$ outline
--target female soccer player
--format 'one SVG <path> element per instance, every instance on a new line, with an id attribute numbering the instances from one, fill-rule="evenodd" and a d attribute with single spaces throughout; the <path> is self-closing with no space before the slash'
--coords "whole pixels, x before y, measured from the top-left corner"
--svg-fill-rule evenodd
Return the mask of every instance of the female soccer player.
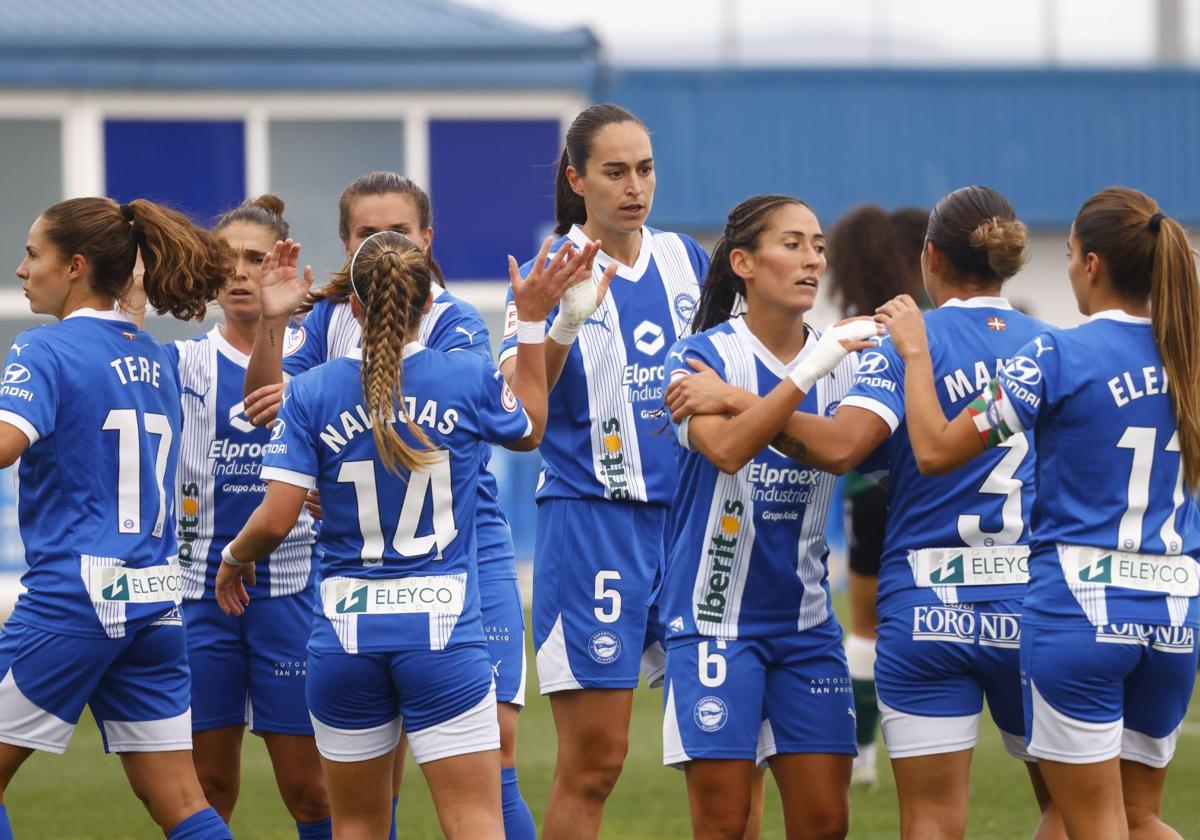
<path id="1" fill-rule="evenodd" d="M 848 832 L 848 787 L 855 746 L 854 703 L 848 668 L 827 585 L 825 525 L 836 478 L 825 471 L 801 468 L 769 445 L 796 409 L 820 415 L 836 406 L 851 385 L 855 360 L 847 350 L 866 348 L 877 327 L 869 320 L 850 322 L 820 336 L 804 323 L 826 266 L 824 237 L 816 215 L 800 200 L 779 194 L 750 197 L 733 209 L 710 263 L 691 336 L 673 345 L 666 365 L 672 380 L 694 374 L 689 362 L 699 359 L 727 383 L 764 397 L 738 416 L 710 415 L 686 417 L 677 423 L 680 477 L 668 519 L 668 562 L 657 606 L 667 631 L 664 762 L 686 768 L 694 838 L 743 838 L 749 816 L 755 761 L 769 763 L 782 797 L 788 838 L 841 838 Z M 731 318 L 737 300 L 745 301 L 745 313 Z M 858 342 L 843 346 L 838 339 L 857 333 Z"/>
<path id="2" fill-rule="evenodd" d="M 875 674 L 884 737 L 896 778 L 903 838 L 963 837 L 967 823 L 969 769 L 984 698 L 1011 754 L 1026 761 L 1039 803 L 1045 812 L 1049 800 L 1032 759 L 1024 753 L 1019 674 L 1020 605 L 1027 575 L 1028 511 L 1032 496 L 1032 449 L 1022 437 L 967 469 L 941 479 L 920 476 L 902 425 L 904 418 L 904 363 L 886 338 L 878 349 L 862 354 L 855 384 L 832 418 L 796 413 L 776 445 L 803 463 L 840 473 L 857 465 L 884 443 L 890 475 L 888 516 L 878 602 L 880 621 Z M 938 399 L 951 406 L 962 404 L 1044 325 L 1012 309 L 1001 295 L 1002 283 L 1017 272 L 1025 260 L 1025 231 L 1005 197 L 986 187 L 966 187 L 944 196 L 931 211 L 922 263 L 926 289 L 937 310 L 927 315 L 934 341 Z M 732 390 L 708 374 L 684 379 L 667 400 L 674 414 L 737 412 L 753 402 L 754 396 Z M 1056 816 L 1045 817 L 1038 836 L 1045 839 L 1061 832 Z M 702 405 L 703 385 L 715 385 L 724 396 Z"/>
<path id="3" fill-rule="evenodd" d="M 662 406 L 663 366 L 667 349 L 684 332 L 694 313 L 708 256 L 691 238 L 645 227 L 656 185 L 650 136 L 641 121 L 617 105 L 589 106 L 571 124 L 556 178 L 557 249 L 603 243 L 593 282 L 570 289 L 549 330 L 546 356 L 551 397 L 549 421 L 541 451 L 546 471 L 538 493 L 538 527 L 535 551 L 533 623 L 540 691 L 550 694 L 558 739 L 555 773 L 542 835 L 548 839 L 596 837 L 606 800 L 620 773 L 627 748 L 632 697 L 647 636 L 650 595 L 663 562 L 666 513 L 674 489 L 675 463 Z M 511 375 L 516 340 L 511 327 L 502 343 L 501 368 Z M 611 282 L 611 294 L 599 302 Z M 510 306 L 508 324 L 516 321 Z"/>
<path id="4" fill-rule="evenodd" d="M 514 551 L 508 522 L 497 501 L 497 481 L 487 467 L 490 453 L 483 453 L 475 525 L 477 533 L 480 595 L 489 656 L 497 682 L 497 708 L 501 731 L 502 783 L 506 831 L 509 840 L 533 840 L 536 834 L 532 816 L 520 792 L 516 767 L 517 716 L 524 703 L 525 673 L 524 614 L 517 582 Z M 275 257 L 269 256 L 261 325 L 245 384 L 247 412 L 257 424 L 271 417 L 277 408 L 282 374 L 296 375 L 332 358 L 337 358 L 360 346 L 361 330 L 350 310 L 348 280 L 343 277 L 305 296 L 312 274 L 301 280 L 294 265 L 286 266 L 296 282 L 276 282 Z M 411 180 L 388 171 L 368 173 L 346 187 L 339 201 L 339 232 L 349 257 L 373 232 L 395 230 L 417 241 L 431 262 L 433 303 L 421 321 L 418 342 L 438 351 L 467 350 L 491 361 L 491 348 L 485 324 L 475 307 L 444 290 L 441 272 L 432 253 L 432 213 L 428 195 Z M 311 309 L 299 333 L 289 343 L 284 333 L 287 321 L 303 300 Z M 403 770 L 403 739 L 395 769 L 395 787 L 398 794 Z M 295 263 L 294 247 L 286 256 Z"/>
<path id="5" fill-rule="evenodd" d="M 523 323 L 517 373 L 512 390 L 491 365 L 474 354 L 437 352 L 415 342 L 430 294 L 431 269 L 424 252 L 401 234 L 385 231 L 366 238 L 345 267 L 354 313 L 362 325 L 362 346 L 291 381 L 261 472 L 269 487 L 261 505 L 227 549 L 217 583 L 217 598 L 227 613 L 241 614 L 250 600 L 242 579 L 254 582 L 254 559 L 266 557 L 293 527 L 309 488 L 319 488 L 322 508 L 319 610 L 309 645 L 307 696 L 330 792 L 335 830 L 340 838 L 379 838 L 388 832 L 393 762 L 402 719 L 415 756 L 429 782 L 444 833 L 451 838 L 503 838 L 495 691 L 484 642 L 476 580 L 474 519 L 480 461 L 489 440 L 522 450 L 536 447 L 545 423 L 546 390 L 541 323 L 573 277 L 565 252 L 524 282 L 511 265 L 513 291 Z"/>
<path id="6" fill-rule="evenodd" d="M 941 474 L 967 464 L 995 446 L 1008 446 L 1034 435 L 1039 452 L 1029 588 L 1025 601 L 1020 647 L 1028 751 L 1035 756 L 1072 838 L 1179 837 L 1160 818 L 1165 778 L 1196 676 L 1200 527 L 1194 496 L 1200 484 L 1200 290 L 1192 251 L 1183 228 L 1144 193 L 1114 187 L 1090 196 L 1076 216 L 1068 241 L 1068 273 L 1080 310 L 1090 321 L 1073 329 L 1039 331 L 965 409 L 947 423 L 942 406 L 928 397 L 934 387 L 925 332 L 910 300 L 899 298 L 879 310 L 905 368 L 908 425 L 916 462 L 924 473 Z"/>
<path id="7" fill-rule="evenodd" d="M 268 194 L 224 214 L 213 229 L 236 257 L 233 278 L 217 297 L 225 321 L 198 338 L 166 345 L 179 378 L 183 419 L 178 487 L 180 557 L 189 662 L 193 675 L 192 704 L 193 758 L 207 799 L 228 822 L 239 795 L 241 743 L 247 723 L 264 739 L 283 801 L 296 823 L 300 840 L 331 837 L 328 802 L 303 690 L 307 641 L 312 620 L 311 558 L 315 536 L 311 515 L 303 513 L 250 590 L 257 608 L 240 618 L 225 616 L 216 603 L 213 589 L 222 551 L 263 497 L 259 475 L 262 453 L 271 432 L 252 426 L 244 414 L 242 392 L 245 370 L 259 324 L 259 287 L 262 262 L 277 240 L 288 239 L 288 224 L 282 217 L 283 201 Z"/>
<path id="8" fill-rule="evenodd" d="M 20 333 L 8 353 L 0 396 L 0 466 L 20 461 L 19 520 L 29 568 L 22 580 L 24 588 L 0 640 L 0 793 L 34 749 L 63 753 L 86 703 L 98 723 L 107 751 L 118 753 L 132 788 L 170 840 L 231 838 L 227 826 L 205 800 L 191 757 L 190 682 L 179 604 L 182 584 L 177 566 L 173 491 L 179 447 L 180 394 L 167 357 L 155 341 L 112 310 L 130 282 L 138 249 L 144 257 L 146 298 L 157 311 L 199 320 L 226 278 L 221 247 L 178 213 L 140 199 L 121 205 L 107 198 L 78 198 L 52 205 L 34 221 L 17 274 L 34 313 L 54 316 L 59 322 Z M 6 811 L 0 804 L 0 838 L 12 838 Z"/>
<path id="9" fill-rule="evenodd" d="M 887 487 L 866 480 L 854 470 L 848 472 L 842 486 L 845 498 L 850 622 L 846 640 L 846 652 L 854 691 L 858 756 L 853 760 L 852 785 L 874 786 L 878 779 L 875 738 L 879 717 L 874 676 L 878 581 L 887 513 Z M 894 296 L 905 293 L 924 300 L 920 264 L 929 212 L 912 206 L 889 213 L 877 205 L 867 204 L 852 208 L 835 223 L 829 238 L 830 288 L 844 315 L 870 315 Z"/>

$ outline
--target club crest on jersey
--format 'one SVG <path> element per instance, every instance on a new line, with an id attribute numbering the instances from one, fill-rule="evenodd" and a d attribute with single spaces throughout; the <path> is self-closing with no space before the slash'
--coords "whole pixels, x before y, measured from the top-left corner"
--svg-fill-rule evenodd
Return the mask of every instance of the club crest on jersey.
<path id="1" fill-rule="evenodd" d="M 307 336 L 305 328 L 302 326 L 286 332 L 283 354 L 284 357 L 290 356 L 302 348 L 306 342 Z"/>
<path id="2" fill-rule="evenodd" d="M 663 329 L 657 324 L 648 320 L 644 320 L 633 330 L 634 345 L 642 353 L 653 356 L 659 352 L 665 345 L 665 338 Z"/>
<path id="3" fill-rule="evenodd" d="M 620 658 L 622 650 L 622 644 L 620 638 L 614 632 L 607 630 L 599 630 L 591 636 L 588 643 L 588 652 L 592 659 L 599 664 L 610 664 Z"/>
<path id="4" fill-rule="evenodd" d="M 682 292 L 675 297 L 673 301 L 673 310 L 678 320 L 686 324 L 690 324 L 694 316 L 697 305 L 697 298 L 691 294 L 686 292 Z"/>
<path id="5" fill-rule="evenodd" d="M 728 719 L 728 710 L 724 700 L 715 696 L 709 695 L 698 700 L 694 708 L 694 719 L 697 726 L 705 732 L 716 732 L 723 728 Z"/>

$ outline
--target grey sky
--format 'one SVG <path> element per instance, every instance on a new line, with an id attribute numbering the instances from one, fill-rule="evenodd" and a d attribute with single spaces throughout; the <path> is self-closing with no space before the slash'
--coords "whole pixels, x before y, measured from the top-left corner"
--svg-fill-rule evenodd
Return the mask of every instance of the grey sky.
<path id="1" fill-rule="evenodd" d="M 949 64 L 1024 65 L 1050 61 L 1070 65 L 1145 65 L 1155 61 L 1158 0 L 822 0 L 609 0 L 587 3 L 564 0 L 459 0 L 487 10 L 551 28 L 587 25 L 602 39 L 608 59 L 619 64 L 868 65 L 874 64 L 931 65 Z M 1200 63 L 1200 0 L 1176 0 L 1182 5 L 1186 53 L 1193 65 Z"/>

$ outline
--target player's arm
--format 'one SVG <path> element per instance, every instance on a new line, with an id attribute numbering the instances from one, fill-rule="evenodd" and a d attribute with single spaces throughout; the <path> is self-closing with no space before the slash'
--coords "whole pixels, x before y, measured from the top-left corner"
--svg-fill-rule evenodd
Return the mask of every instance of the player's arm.
<path id="1" fill-rule="evenodd" d="M 0 421 L 0 468 L 7 468 L 19 459 L 31 443 L 25 432 L 8 422 Z"/>
<path id="2" fill-rule="evenodd" d="M 981 415 L 975 403 L 983 399 L 982 411 L 985 421 L 988 410 L 987 400 L 982 396 L 951 420 L 947 419 L 938 400 L 922 311 L 910 296 L 902 294 L 878 309 L 877 319 L 887 328 L 896 349 L 905 363 L 905 413 L 909 436 L 916 463 L 921 473 L 927 475 L 945 475 L 968 463 L 988 448 L 1008 439 L 977 426 L 974 417 Z M 1004 393 L 998 389 L 1001 400 Z M 985 395 L 992 390 L 990 385 Z"/>
<path id="3" fill-rule="evenodd" d="M 602 303 L 618 267 L 614 261 L 606 270 L 598 284 L 593 284 L 591 280 L 594 260 L 601 247 L 601 242 L 595 240 L 576 253 L 570 243 L 566 243 L 555 256 L 548 269 L 566 278 L 566 285 L 560 296 L 561 303 L 559 312 L 548 331 L 544 349 L 547 391 L 552 390 L 561 375 L 571 348 L 582 326 Z M 501 362 L 500 370 L 516 391 L 514 379 L 517 375 L 516 359 L 510 356 Z M 552 238 L 547 238 L 530 271 L 530 276 L 545 265 Z M 514 258 L 510 256 L 510 281 L 514 273 L 519 276 Z M 560 261 L 565 250 L 566 256 Z"/>
<path id="4" fill-rule="evenodd" d="M 261 271 L 260 296 L 261 313 L 253 350 L 246 371 L 243 394 L 248 398 L 257 390 L 283 382 L 282 360 L 287 324 L 292 315 L 300 305 L 312 284 L 313 278 L 311 266 L 306 266 L 302 275 L 297 271 L 300 245 L 290 239 L 277 243 L 264 258 Z"/>
<path id="5" fill-rule="evenodd" d="M 266 492 L 262 501 L 249 518 L 241 530 L 222 552 L 222 562 L 216 578 L 216 596 L 219 605 L 226 614 L 241 615 L 249 601 L 244 582 L 255 583 L 254 562 L 269 556 L 284 540 L 295 525 L 305 502 L 309 488 L 276 480 L 268 480 Z"/>

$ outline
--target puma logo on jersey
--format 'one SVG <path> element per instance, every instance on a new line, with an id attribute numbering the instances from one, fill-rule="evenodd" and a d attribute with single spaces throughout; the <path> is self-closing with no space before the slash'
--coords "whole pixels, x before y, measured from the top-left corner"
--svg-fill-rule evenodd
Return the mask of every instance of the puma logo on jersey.
<path id="1" fill-rule="evenodd" d="M 203 402 L 205 401 L 208 389 L 202 392 L 197 391 L 188 386 L 183 386 L 181 389 L 181 395 L 191 396 Z"/>
<path id="2" fill-rule="evenodd" d="M 474 333 L 461 326 L 455 326 L 454 331 L 462 333 L 467 336 L 468 340 L 473 342 L 474 338 Z"/>
<path id="3" fill-rule="evenodd" d="M 19 358 L 22 350 L 29 346 L 29 343 L 22 344 L 12 343 L 11 348 Z"/>

